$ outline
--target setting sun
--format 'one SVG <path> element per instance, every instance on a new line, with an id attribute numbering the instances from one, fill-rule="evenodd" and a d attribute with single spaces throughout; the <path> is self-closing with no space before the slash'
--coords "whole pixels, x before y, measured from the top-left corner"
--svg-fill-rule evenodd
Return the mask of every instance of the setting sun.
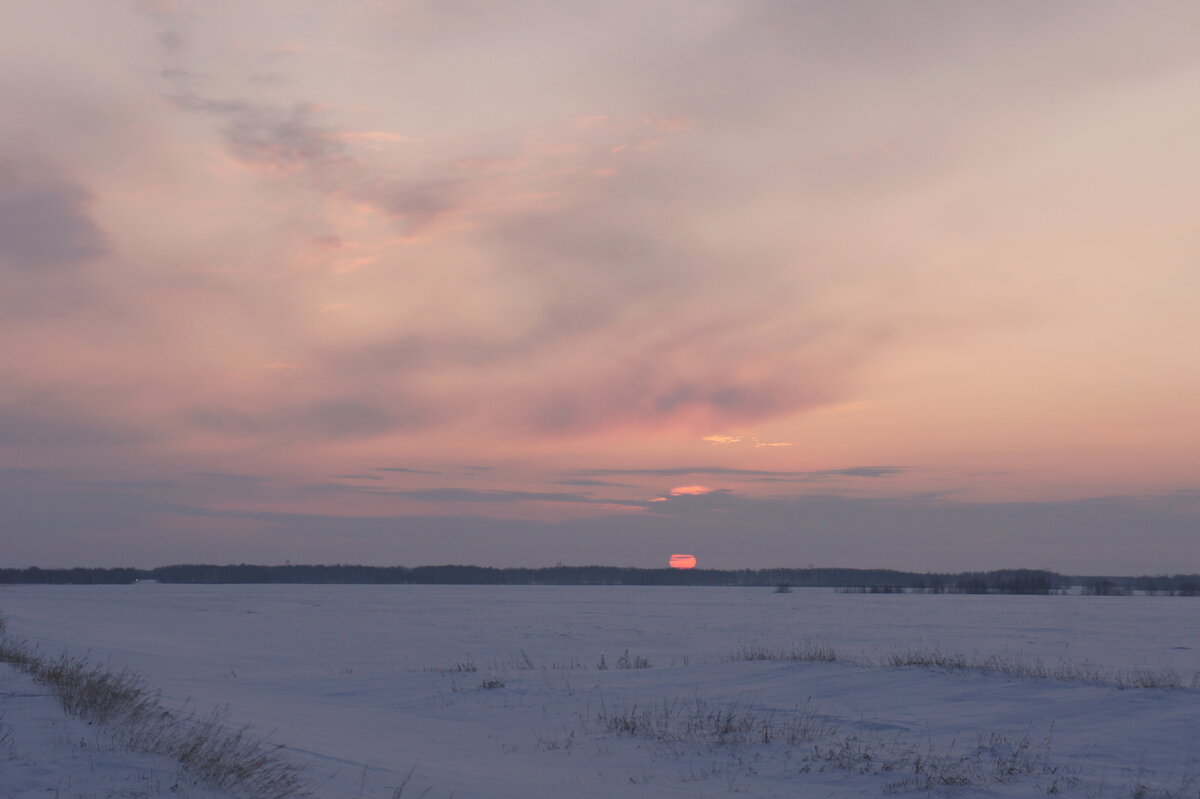
<path id="1" fill-rule="evenodd" d="M 676 569 L 691 569 L 696 567 L 697 563 L 696 556 L 684 554 L 672 554 L 669 560 L 670 567 Z"/>

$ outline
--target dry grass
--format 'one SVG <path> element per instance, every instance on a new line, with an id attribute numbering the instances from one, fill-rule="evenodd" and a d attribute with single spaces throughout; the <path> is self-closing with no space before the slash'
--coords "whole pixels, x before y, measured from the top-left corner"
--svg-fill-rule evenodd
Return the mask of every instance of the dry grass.
<path id="1" fill-rule="evenodd" d="M 781 661 L 804 662 L 857 662 L 857 660 L 837 651 L 831 647 L 809 640 L 805 640 L 788 646 L 767 647 L 756 644 L 742 645 L 730 658 L 734 661 Z"/>
<path id="2" fill-rule="evenodd" d="M 607 731 L 650 739 L 662 743 L 694 743 L 710 746 L 780 742 L 795 746 L 812 741 L 830 733 L 832 728 L 818 719 L 806 705 L 791 713 L 761 713 L 735 706 L 726 706 L 695 697 L 687 700 L 673 700 L 650 706 L 635 706 L 619 710 L 602 705 L 598 713 L 598 719 Z"/>
<path id="3" fill-rule="evenodd" d="M 11 726 L 5 723 L 3 713 L 0 713 L 0 755 L 9 760 L 16 760 L 17 758 L 14 739 Z"/>
<path id="4" fill-rule="evenodd" d="M 864 667 L 917 668 L 1001 676 L 1020 679 L 1065 681 L 1114 686 L 1119 689 L 1149 689 L 1172 690 L 1200 687 L 1200 671 L 1189 678 L 1170 667 L 1128 669 L 1122 670 L 1105 669 L 1090 663 L 1073 663 L 1062 661 L 1052 665 L 1041 660 L 1027 661 L 998 655 L 976 656 L 945 652 L 936 648 L 898 650 L 875 659 L 862 655 L 848 654 L 816 641 L 804 640 L 790 645 L 769 647 L 755 643 L 742 646 L 729 657 L 733 661 L 808 662 L 840 663 Z"/>
<path id="5" fill-rule="evenodd" d="M 1009 783 L 1025 777 L 1035 777 L 1047 793 L 1054 794 L 1077 783 L 1079 777 L 1050 761 L 1050 737 L 1036 743 L 1027 735 L 1015 739 L 999 734 L 979 736 L 974 746 L 959 749 L 953 743 L 943 749 L 902 736 L 887 738 L 843 732 L 814 712 L 807 703 L 791 712 L 761 712 L 736 705 L 720 704 L 697 698 L 667 701 L 651 706 L 636 705 L 618 710 L 603 704 L 596 717 L 607 732 L 637 737 L 668 745 L 698 745 L 708 748 L 771 744 L 794 748 L 802 763 L 801 772 L 841 772 L 888 777 L 885 791 L 932 790 Z"/>
<path id="6" fill-rule="evenodd" d="M 108 728 L 115 742 L 131 750 L 171 757 L 181 763 L 188 774 L 211 787 L 252 799 L 299 799 L 310 795 L 299 778 L 299 769 L 280 757 L 280 747 L 269 744 L 244 727 L 230 730 L 219 711 L 200 718 L 166 708 L 142 676 L 127 670 L 112 670 L 66 654 L 52 660 L 37 654 L 22 642 L 0 635 L 0 660 L 30 674 L 34 679 L 48 687 L 68 714 Z"/>
<path id="7" fill-rule="evenodd" d="M 1177 671 L 1170 667 L 1106 670 L 1093 664 L 1060 662 L 1050 666 L 1039 660 L 1029 662 L 993 655 L 982 657 L 972 657 L 961 654 L 948 654 L 935 649 L 896 651 L 885 658 L 882 665 L 890 667 L 918 667 L 1038 680 L 1051 680 L 1115 686 L 1119 689 L 1163 689 L 1172 690 L 1198 686 L 1200 682 L 1200 674 L 1194 675 L 1189 682 Z"/>
<path id="8" fill-rule="evenodd" d="M 631 655 L 627 648 L 620 657 L 619 656 L 615 664 L 615 668 L 625 670 L 647 669 L 652 668 L 652 663 L 645 657 L 638 655 Z"/>

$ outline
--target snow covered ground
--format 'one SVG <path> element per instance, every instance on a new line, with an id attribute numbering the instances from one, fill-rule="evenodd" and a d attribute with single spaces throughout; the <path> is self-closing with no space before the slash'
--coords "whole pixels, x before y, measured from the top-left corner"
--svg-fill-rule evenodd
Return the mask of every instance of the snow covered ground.
<path id="1" fill-rule="evenodd" d="M 1196 599 L 1160 597 L 858 595 L 811 589 L 779 595 L 766 588 L 438 586 L 149 586 L 18 586 L 0 590 L 10 632 L 53 654 L 63 649 L 144 673 L 163 690 L 165 703 L 199 709 L 228 704 L 231 723 L 252 723 L 301 763 L 317 796 L 387 799 L 393 796 L 468 799 L 656 797 L 846 797 L 940 793 L 973 796 L 1200 797 L 1200 688 L 1187 687 L 1200 669 L 1200 604 Z M 1091 664 L 1107 677 L 1135 672 L 1178 676 L 1185 687 L 1120 689 L 1112 684 L 882 665 L 895 652 L 915 650 L 1032 665 Z M 730 659 L 741 650 L 816 655 L 830 648 L 853 662 Z M 9 784 L 10 762 L 0 750 L 0 797 L 23 795 Z M 12 727 L 17 748 L 29 747 L 23 723 Z M 0 694 L 35 691 L 7 688 L 16 677 L 4 670 Z"/>

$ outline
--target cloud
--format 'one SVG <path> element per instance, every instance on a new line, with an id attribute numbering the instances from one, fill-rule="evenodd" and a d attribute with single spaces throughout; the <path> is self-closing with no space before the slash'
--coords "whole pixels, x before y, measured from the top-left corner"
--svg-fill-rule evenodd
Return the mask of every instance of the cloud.
<path id="1" fill-rule="evenodd" d="M 189 425 L 204 431 L 239 438 L 276 438 L 306 435 L 325 440 L 372 438 L 389 432 L 418 425 L 425 414 L 411 405 L 406 408 L 395 402 L 386 407 L 348 397 L 329 400 L 285 405 L 268 410 L 245 410 L 224 406 L 207 406 L 190 409 L 185 418 Z"/>
<path id="2" fill-rule="evenodd" d="M 702 438 L 703 441 L 721 445 L 729 445 L 742 443 L 745 439 L 743 436 L 709 435 Z M 749 443 L 756 448 L 767 448 L 790 447 L 794 445 L 792 442 L 767 442 L 761 441 L 757 436 L 749 436 Z"/>
<path id="3" fill-rule="evenodd" d="M 560 485 L 567 485 L 585 487 L 612 487 L 631 488 L 636 487 L 630 484 L 607 481 L 588 478 L 571 478 L 552 481 L 553 484 Z"/>
<path id="4" fill-rule="evenodd" d="M 316 431 L 333 438 L 366 437 L 377 435 L 405 424 L 404 419 L 390 409 L 386 410 L 357 400 L 339 400 L 316 404 L 304 410 L 297 422 L 303 429 Z"/>
<path id="5" fill-rule="evenodd" d="M 700 496 L 713 493 L 714 489 L 710 487 L 699 485 L 688 485 L 684 486 L 679 486 L 672 488 L 669 492 L 671 496 Z"/>
<path id="6" fill-rule="evenodd" d="M 272 168 L 284 174 L 299 170 L 326 171 L 355 166 L 339 138 L 314 124 L 312 107 L 300 105 L 279 109 L 242 102 L 214 101 L 186 95 L 177 99 L 183 107 L 215 114 L 226 119 L 225 137 L 230 153 L 244 163 Z"/>
<path id="7" fill-rule="evenodd" d="M 45 164 L 0 160 L 0 268 L 32 271 L 66 269 L 102 257 L 110 252 L 111 246 L 107 236 L 89 215 L 93 194 L 82 185 L 60 174 Z"/>
<path id="8" fill-rule="evenodd" d="M 288 74 L 245 72 L 239 97 L 228 90 L 223 97 L 209 74 L 191 67 L 209 57 L 188 33 L 189 15 L 176 9 L 140 8 L 158 27 L 157 41 L 164 66 L 159 74 L 168 86 L 165 96 L 180 109 L 218 121 L 226 151 L 237 162 L 271 180 L 284 180 L 289 190 L 306 192 L 329 202 L 348 201 L 373 208 L 377 212 L 402 224 L 405 235 L 415 235 L 463 208 L 465 181 L 454 176 L 450 161 L 435 175 L 369 165 L 355 154 L 351 144 L 377 148 L 380 142 L 395 143 L 411 141 L 406 137 L 382 131 L 361 131 L 320 123 L 321 105 L 311 102 L 282 102 L 268 98 L 259 90 L 263 84 L 287 83 Z M 288 51 L 272 48 L 274 56 Z"/>
<path id="9" fill-rule="evenodd" d="M 774 478 L 791 481 L 811 481 L 845 477 L 881 478 L 898 475 L 906 470 L 902 467 L 880 466 L 868 466 L 839 469 L 801 471 L 740 469 L 736 468 L 709 466 L 691 467 L 615 469 L 611 468 L 574 470 L 571 474 L 582 476 L 626 475 L 669 476 L 704 475 L 739 477 L 753 477 Z"/>
<path id="10" fill-rule="evenodd" d="M 695 138 L 695 125 L 671 122 L 689 115 L 663 111 L 602 114 L 602 126 L 533 128 L 518 119 L 490 138 L 465 123 L 428 147 L 419 137 L 405 143 L 404 159 L 376 158 L 355 147 L 369 142 L 318 100 L 286 103 L 202 77 L 187 66 L 205 59 L 203 46 L 163 47 L 170 97 L 179 109 L 217 123 L 228 154 L 275 186 L 306 213 L 334 225 L 332 208 L 362 207 L 393 221 L 406 241 L 447 223 L 469 258 L 496 265 L 490 275 L 468 269 L 455 286 L 470 282 L 475 301 L 494 317 L 490 326 L 456 313 L 447 287 L 446 316 L 433 326 L 398 321 L 346 346 L 329 345 L 311 359 L 314 381 L 332 377 L 362 393 L 376 388 L 379 371 L 463 386 L 453 397 L 423 397 L 418 404 L 434 413 L 420 425 L 465 423 L 480 418 L 523 437 L 587 435 L 611 429 L 639 429 L 753 421 L 822 405 L 840 396 L 860 364 L 880 348 L 877 318 L 869 330 L 819 308 L 817 286 L 749 292 L 738 288 L 773 276 L 794 258 L 755 230 L 730 235 L 744 224 L 737 184 L 742 163 L 722 145 Z M 187 17 L 157 9 L 148 11 L 170 42 L 198 39 L 179 30 Z M 525 7 L 516 16 L 548 14 L 550 24 L 573 28 L 571 21 L 555 12 Z M 505 371 L 506 390 L 499 394 L 482 390 L 497 371 Z M 720 233 L 699 238 L 689 233 L 716 219 L 724 220 Z M 406 270 L 391 272 L 392 293 L 404 290 Z M 463 170 L 462 164 L 507 164 L 504 170 Z M 771 320 L 774 310 L 787 308 L 786 330 Z M 551 94 L 538 100 L 565 111 L 570 106 Z M 522 319 L 513 329 L 496 332 L 499 319 Z M 638 85 L 642 78 L 623 71 L 613 79 Z M 429 294 L 428 281 L 417 278 L 409 290 Z M 272 425 L 242 425 L 250 437 Z M 575 362 L 566 360 L 570 351 L 595 354 Z M 621 336 L 632 319 L 641 335 Z M 518 34 L 515 20 L 502 20 L 507 32 Z M 567 50 L 556 54 L 573 62 L 580 56 Z M 503 31 L 487 45 L 504 47 Z"/>
<path id="11" fill-rule="evenodd" d="M 260 476 L 226 472 L 193 472 L 188 476 L 201 478 L 207 480 L 244 484 L 260 484 L 266 481 L 267 478 Z"/>
<path id="12" fill-rule="evenodd" d="M 28 402 L 0 408 L 0 447 L 11 447 L 25 449 L 52 448 L 59 450 L 117 447 L 147 442 L 150 436 L 137 428 L 118 421 L 101 418 L 81 410 L 50 403 L 34 408 Z"/>
<path id="13" fill-rule="evenodd" d="M 557 522 L 465 515 L 307 513 L 230 504 L 226 489 L 198 496 L 190 484 L 168 488 L 152 480 L 136 491 L 114 491 L 78 483 L 78 475 L 45 471 L 16 474 L 0 471 L 0 502 L 10 526 L 25 533 L 8 542 L 7 563 L 49 566 L 98 565 L 151 566 L 196 560 L 199 546 L 211 560 L 231 562 L 279 562 L 285 554 L 295 562 L 444 563 L 526 566 L 552 565 L 556 562 L 659 566 L 671 552 L 690 551 L 715 568 L 821 565 L 944 571 L 1045 566 L 1069 573 L 1170 573 L 1195 571 L 1195 528 L 1200 508 L 1192 495 L 1111 496 L 1064 502 L 965 503 L 924 498 L 864 499 L 832 495 L 756 498 L 719 492 L 649 504 L 649 513 L 613 513 Z M 518 504 L 523 501 L 604 502 L 581 495 L 556 496 L 551 492 L 437 492 L 414 497 L 428 503 Z"/>
<path id="14" fill-rule="evenodd" d="M 178 491 L 214 503 L 290 507 L 281 487 L 388 462 L 438 464 L 450 483 L 527 491 L 453 496 L 511 514 L 598 514 L 605 492 L 632 499 L 693 482 L 739 489 L 659 501 L 630 528 L 690 535 L 674 516 L 823 516 L 824 504 L 770 504 L 746 494 L 894 484 L 934 494 L 952 487 L 1071 497 L 1085 484 L 1179 484 L 1191 441 L 1186 342 L 1194 339 L 1191 196 L 1195 115 L 1187 104 L 1195 61 L 1195 8 L 1148 16 L 1111 3 L 938 4 L 864 14 L 835 3 L 748 2 L 432 2 L 355 5 L 142 0 L 142 17 L 81 1 L 23 4 L 17 24 L 1 29 L 0 175 L 0 439 L 12 464 L 102 463 L 148 476 L 253 463 L 261 484 L 191 477 Z M 727 464 L 770 468 L 685 467 L 702 436 Z M 505 463 L 502 482 L 455 465 L 475 457 Z M 395 468 L 397 488 L 424 487 L 432 470 Z M 1015 473 L 1001 488 L 967 472 L 988 465 Z M 435 514 L 439 500 L 372 494 L 371 507 L 422 501 Z M 1039 385 L 1038 402 L 1018 401 L 1010 387 Z M 1096 391 L 1114 375 L 1139 391 Z M 799 470 L 845 458 L 864 467 Z M 840 412 L 806 422 L 803 414 L 832 405 Z M 1082 413 L 1087 423 L 1064 429 L 1056 420 Z M 589 462 L 627 469 L 560 471 Z M 1101 445 L 1122 458 L 1082 457 Z M 955 451 L 937 450 L 952 425 Z"/>
<path id="15" fill-rule="evenodd" d="M 407 491 L 397 490 L 371 491 L 391 496 L 430 503 L 455 503 L 459 502 L 482 503 L 549 502 L 584 504 L 613 505 L 635 507 L 644 507 L 646 503 L 640 500 L 612 499 L 598 498 L 585 494 L 561 492 L 538 492 L 507 490 L 478 490 L 446 487 Z"/>
<path id="16" fill-rule="evenodd" d="M 174 85 L 170 97 L 180 108 L 221 120 L 226 151 L 241 164 L 259 171 L 267 178 L 300 180 L 295 187 L 332 201 L 347 200 L 367 206 L 384 216 L 403 223 L 405 235 L 415 235 L 464 207 L 466 182 L 461 179 L 397 173 L 367 166 L 351 152 L 350 143 L 377 140 L 378 136 L 366 136 L 318 124 L 315 104 L 303 103 L 281 106 L 262 101 L 215 99 L 195 91 L 191 74 L 182 69 L 164 75 Z"/>
<path id="17" fill-rule="evenodd" d="M 375 471 L 381 471 L 397 473 L 414 474 L 439 474 L 442 472 L 428 470 L 404 467 L 371 467 Z"/>
<path id="18" fill-rule="evenodd" d="M 836 477 L 855 477 L 876 478 L 891 477 L 907 471 L 902 467 L 868 466 L 842 469 L 820 470 L 807 473 L 813 479 L 822 479 Z"/>
<path id="19" fill-rule="evenodd" d="M 118 480 L 109 479 L 105 480 L 82 480 L 70 481 L 71 485 L 89 488 L 103 489 L 107 491 L 120 491 L 147 492 L 174 488 L 178 485 L 174 481 L 160 480 Z"/>

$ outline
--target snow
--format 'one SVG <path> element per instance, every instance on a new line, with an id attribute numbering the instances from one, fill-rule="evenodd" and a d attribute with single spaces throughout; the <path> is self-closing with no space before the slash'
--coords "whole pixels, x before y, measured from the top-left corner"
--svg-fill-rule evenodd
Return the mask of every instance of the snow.
<path id="1" fill-rule="evenodd" d="M 197 586 L 146 584 L 134 586 L 15 586 L 0 592 L 11 633 L 52 654 L 64 649 L 145 673 L 169 704 L 200 709 L 228 705 L 230 723 L 251 723 L 301 764 L 318 797 L 388 798 L 403 783 L 402 795 L 460 799 L 653 797 L 926 795 L 918 770 L 970 785 L 935 785 L 934 793 L 987 797 L 1075 796 L 1110 797 L 1198 796 L 1200 768 L 1200 688 L 1119 690 L 1115 685 L 876 665 L 891 651 L 919 649 L 1031 663 L 1090 663 L 1105 671 L 1173 669 L 1187 684 L 1200 669 L 1200 605 L 1193 598 L 1048 596 L 864 595 L 805 588 L 781 595 L 767 588 L 513 586 Z M 817 643 L 861 662 L 730 661 L 741 647 L 801 649 Z M 722 710 L 755 723 L 754 733 L 717 736 L 709 719 Z M 19 795 L 6 762 L 0 770 L 0 796 Z M 650 661 L 652 669 L 619 669 L 616 662 L 624 654 Z M 623 720 L 651 728 L 650 737 L 616 731 Z M 789 723 L 802 740 L 778 740 Z M 22 722 L 16 745 L 26 747 L 27 728 Z M 775 740 L 761 741 L 764 725 Z"/>

